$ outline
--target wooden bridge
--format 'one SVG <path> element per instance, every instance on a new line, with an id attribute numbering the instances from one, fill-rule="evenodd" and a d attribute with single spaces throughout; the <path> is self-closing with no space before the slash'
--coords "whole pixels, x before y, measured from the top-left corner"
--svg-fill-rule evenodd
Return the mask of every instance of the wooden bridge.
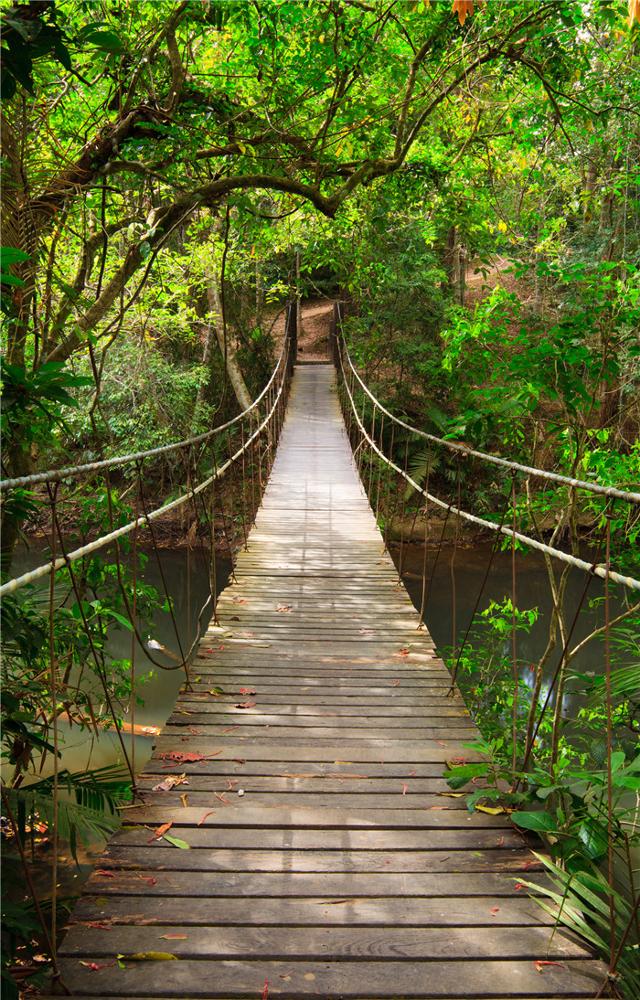
<path id="1" fill-rule="evenodd" d="M 447 762 L 471 754 L 463 745 L 478 734 L 458 693 L 448 698 L 449 677 L 398 578 L 357 475 L 337 400 L 334 370 L 330 365 L 297 366 L 276 461 L 247 550 L 239 555 L 235 581 L 221 595 L 217 617 L 200 643 L 191 690 L 184 690 L 139 781 L 146 802 L 125 812 L 126 825 L 110 842 L 75 911 L 60 952 L 62 978 L 75 997 L 167 998 L 296 997 L 494 998 L 593 997 L 603 980 L 603 969 L 579 943 L 560 932 L 517 880 L 530 877 L 538 863 L 507 817 L 468 812 L 463 798 L 451 797 L 442 775 Z M 187 778 L 169 790 L 153 790 L 171 775 Z"/>

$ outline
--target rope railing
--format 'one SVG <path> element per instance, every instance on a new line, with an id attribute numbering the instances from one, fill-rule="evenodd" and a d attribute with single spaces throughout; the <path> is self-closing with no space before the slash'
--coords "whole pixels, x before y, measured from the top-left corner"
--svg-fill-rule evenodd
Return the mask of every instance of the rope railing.
<path id="1" fill-rule="evenodd" d="M 533 538 L 504 524 L 498 524 L 464 510 L 454 502 L 448 503 L 419 485 L 410 475 L 383 452 L 367 430 L 359 413 L 353 392 L 354 380 L 358 383 L 362 390 L 384 416 L 420 437 L 442 444 L 464 454 L 488 459 L 509 468 L 514 472 L 522 471 L 593 492 L 606 495 L 610 499 L 623 499 L 631 503 L 640 503 L 640 494 L 631 493 L 563 477 L 558 475 L 487 455 L 427 434 L 394 417 L 376 398 L 366 386 L 352 364 L 344 339 L 338 329 L 336 343 L 336 358 L 342 387 L 361 438 L 360 446 L 364 443 L 391 469 L 408 483 L 414 491 L 439 508 L 479 527 L 503 534 L 514 541 L 526 545 L 570 566 L 636 591 L 640 591 L 640 581 L 604 566 L 592 563 Z M 353 382 L 350 388 L 345 365 L 345 357 Z"/>
<path id="2" fill-rule="evenodd" d="M 0 480 L 0 491 L 46 483 L 59 482 L 64 479 L 119 466 L 180 450 L 205 442 L 236 425 L 256 409 L 268 393 L 283 365 L 286 367 L 289 343 L 289 337 L 285 339 L 279 358 L 268 382 L 250 406 L 226 422 L 198 435 L 179 441 L 160 446 L 155 448 L 55 470 L 49 470 L 25 476 Z"/>
<path id="3" fill-rule="evenodd" d="M 2 486 L 6 488 L 44 482 L 51 484 L 83 472 L 92 472 L 112 468 L 117 465 L 133 462 L 139 463 L 146 458 L 178 449 L 192 448 L 196 444 L 201 443 L 230 428 L 255 411 L 270 391 L 279 374 L 278 387 L 266 416 L 251 434 L 232 455 L 209 476 L 197 485 L 175 499 L 152 510 L 54 560 L 49 561 L 4 583 L 0 588 L 0 597 L 13 593 L 17 590 L 67 566 L 115 542 L 142 527 L 149 527 L 151 523 L 183 505 L 202 493 L 224 474 L 257 440 L 272 421 L 283 399 L 283 394 L 288 384 L 290 339 L 286 338 L 276 366 L 267 384 L 251 406 L 231 420 L 202 435 L 159 448 L 107 460 L 11 480 L 5 480 Z"/>
<path id="4" fill-rule="evenodd" d="M 374 395 L 360 376 L 353 363 L 338 321 L 336 334 L 341 358 L 345 358 L 348 367 L 359 384 L 361 389 L 379 411 L 396 424 L 423 439 L 446 448 L 461 455 L 474 457 L 510 470 L 524 473 L 531 476 L 601 495 L 611 499 L 620 499 L 633 504 L 640 504 L 640 492 L 627 491 L 567 476 L 520 463 L 471 448 L 465 445 L 442 438 L 414 427 L 390 412 Z"/>

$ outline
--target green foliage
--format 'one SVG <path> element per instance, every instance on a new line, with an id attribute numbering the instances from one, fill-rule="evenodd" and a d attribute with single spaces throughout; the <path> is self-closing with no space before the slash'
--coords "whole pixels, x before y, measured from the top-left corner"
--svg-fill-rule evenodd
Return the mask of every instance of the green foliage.
<path id="1" fill-rule="evenodd" d="M 25 449 L 31 445 L 49 443 L 52 430 L 56 427 L 65 427 L 65 421 L 62 415 L 63 407 L 78 407 L 78 399 L 69 391 L 92 383 L 92 379 L 86 376 L 75 375 L 59 362 L 47 362 L 34 371 L 27 371 L 25 367 L 4 362 L 2 368 L 2 432 L 6 439 L 19 436 Z"/>
<path id="2" fill-rule="evenodd" d="M 601 870 L 594 865 L 578 871 L 572 871 L 560 866 L 544 855 L 536 855 L 543 865 L 551 881 L 551 886 L 527 881 L 522 883 L 535 891 L 534 899 L 557 923 L 566 927 L 591 943 L 600 954 L 609 956 L 611 949 L 611 913 L 614 913 L 613 936 L 617 951 L 612 957 L 616 966 L 612 973 L 612 981 L 625 997 L 634 997 L 640 990 L 640 975 L 638 963 L 638 943 L 629 938 L 628 931 L 634 921 L 631 905 L 625 893 L 610 887 Z"/>

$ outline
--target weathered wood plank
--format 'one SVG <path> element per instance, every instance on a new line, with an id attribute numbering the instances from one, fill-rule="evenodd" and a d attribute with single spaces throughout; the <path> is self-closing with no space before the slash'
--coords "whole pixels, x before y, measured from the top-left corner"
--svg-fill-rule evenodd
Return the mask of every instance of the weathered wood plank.
<path id="1" fill-rule="evenodd" d="M 313 852 L 331 850 L 348 852 L 361 850 L 376 852 L 446 850 L 471 852 L 485 848 L 522 848 L 525 842 L 521 834 L 509 827 L 490 828 L 479 826 L 467 829 L 449 828 L 412 830 L 408 829 L 359 828 L 351 829 L 346 836 L 344 829 L 266 828 L 259 830 L 206 825 L 184 826 L 177 832 L 191 847 L 215 849 L 255 849 L 257 844 L 262 848 L 287 852 L 296 850 Z M 124 828 L 113 836 L 111 843 L 125 845 L 148 845 L 150 833 L 146 828 Z M 153 848 L 164 851 L 164 845 L 159 841 Z M 201 819 L 205 810 L 198 812 Z"/>
<path id="2" fill-rule="evenodd" d="M 154 884 L 144 888 L 145 895 L 151 898 L 158 896 L 177 896 L 193 899 L 228 896 L 232 898 L 251 897 L 277 898 L 302 897 L 325 899 L 329 897 L 358 899 L 371 898 L 463 898 L 488 897 L 519 898 L 523 897 L 522 886 L 517 877 L 503 873 L 441 873 L 436 874 L 414 873 L 409 874 L 391 873 L 309 873 L 287 872 L 252 874 L 211 872 L 205 871 L 155 870 Z M 141 895 L 141 886 L 138 870 L 112 865 L 109 877 L 93 873 L 85 887 L 87 894 L 107 896 Z M 547 881 L 537 875 L 536 882 Z"/>
<path id="3" fill-rule="evenodd" d="M 479 813 L 469 814 L 466 809 L 439 805 L 427 807 L 423 810 L 392 808 L 357 809 L 355 810 L 334 808 L 328 796 L 326 806 L 306 808 L 302 805 L 253 806 L 249 801 L 237 805 L 237 796 L 231 805 L 225 805 L 211 795 L 211 806 L 215 811 L 206 821 L 207 827 L 241 827 L 259 830 L 271 827 L 300 829 L 334 829 L 371 828 L 428 830 L 447 827 L 463 829 L 478 828 L 509 828 L 510 822 L 507 816 L 490 816 Z M 154 796 L 149 805 L 136 805 L 126 810 L 126 821 L 144 823 L 156 826 L 171 821 L 178 828 L 198 825 L 202 817 L 202 808 L 184 807 L 169 803 L 157 805 L 159 796 Z"/>
<path id="4" fill-rule="evenodd" d="M 483 896 L 476 906 L 463 897 L 423 898 L 400 899 L 391 897 L 369 899 L 337 897 L 305 898 L 251 899 L 250 903 L 242 899 L 220 898 L 154 897 L 149 894 L 151 878 L 145 873 L 139 879 L 139 895 L 83 895 L 74 912 L 75 919 L 97 921 L 114 918 L 123 923 L 135 925 L 144 921 L 166 924 L 204 925 L 311 926 L 317 925 L 440 926 L 530 926 L 550 925 L 554 921 L 534 901 L 526 898 L 508 899 L 502 896 Z"/>
<path id="5" fill-rule="evenodd" d="M 101 992 L 120 997 L 134 992 L 161 997 L 179 996 L 186 997 L 218 998 L 229 995 L 260 996 L 265 980 L 269 985 L 269 993 L 284 998 L 307 996 L 369 998 L 391 996 L 395 997 L 436 998 L 490 996 L 525 997 L 534 993 L 542 997 L 575 997 L 577 984 L 590 997 L 597 990 L 602 973 L 599 963 L 580 959 L 568 960 L 559 966 L 547 966 L 540 975 L 533 961 L 448 961 L 418 962 L 414 960 L 375 962 L 324 962 L 232 961 L 220 962 L 184 960 L 158 963 L 133 962 L 94 971 L 89 984 L 85 968 L 69 959 L 62 959 L 63 980 L 73 989 L 80 985 L 89 995 Z"/>
<path id="6" fill-rule="evenodd" d="M 272 959 L 380 959 L 384 958 L 449 959 L 492 958 L 499 951 L 503 959 L 536 958 L 543 956 L 556 960 L 590 956 L 586 948 L 570 937 L 553 933 L 548 927 L 401 928 L 325 927 L 291 927 L 277 938 L 266 928 L 244 927 L 232 928 L 193 927 L 173 924 L 166 927 L 113 926 L 108 933 L 101 929 L 78 925 L 73 926 L 66 938 L 61 953 L 68 956 L 96 955 L 102 959 L 117 954 L 167 949 L 181 958 L 250 959 L 262 956 Z"/>

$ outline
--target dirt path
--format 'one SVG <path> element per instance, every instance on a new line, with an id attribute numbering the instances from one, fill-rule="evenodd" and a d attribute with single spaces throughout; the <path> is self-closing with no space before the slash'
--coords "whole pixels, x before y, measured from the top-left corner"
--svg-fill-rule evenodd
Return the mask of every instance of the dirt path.
<path id="1" fill-rule="evenodd" d="M 333 303 L 324 299 L 303 303 L 301 309 L 301 329 L 298 341 L 299 362 L 328 361 L 328 342 Z"/>
<path id="2" fill-rule="evenodd" d="M 333 301 L 325 299 L 318 299 L 301 303 L 301 329 L 298 341 L 298 361 L 303 362 L 325 362 L 329 359 L 328 342 L 333 305 Z M 277 344 L 281 346 L 285 326 L 284 311 L 274 325 L 273 334 Z"/>

